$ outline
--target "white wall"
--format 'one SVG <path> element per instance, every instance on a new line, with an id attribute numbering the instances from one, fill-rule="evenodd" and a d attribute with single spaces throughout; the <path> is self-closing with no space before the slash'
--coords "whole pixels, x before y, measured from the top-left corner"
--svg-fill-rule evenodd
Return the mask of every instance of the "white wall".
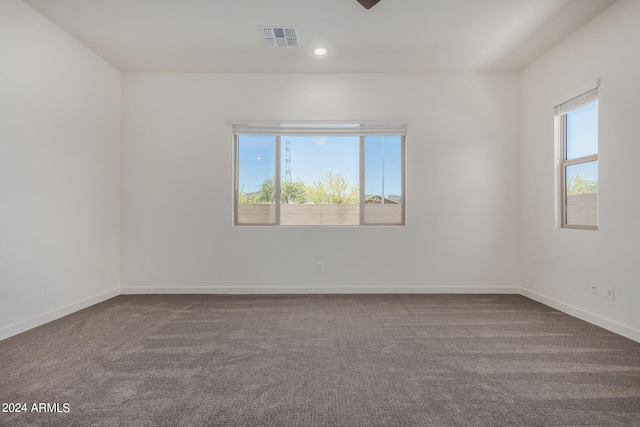
<path id="1" fill-rule="evenodd" d="M 640 2 L 636 0 L 621 0 L 521 72 L 520 169 L 520 194 L 522 278 L 525 294 L 640 341 L 640 207 L 638 165 L 640 158 L 640 36 Z M 602 78 L 599 93 L 599 231 L 564 230 L 556 227 L 555 207 L 553 106 L 565 95 L 597 78 Z M 606 284 L 615 286 L 616 296 L 614 301 L 605 299 L 604 288 Z M 588 288 L 591 280 L 600 284 L 600 295 L 590 295 Z"/>
<path id="2" fill-rule="evenodd" d="M 293 292 L 514 291 L 518 279 L 517 162 L 518 74 L 450 75 L 293 74 L 289 75 L 247 74 L 243 75 L 123 73 L 122 292 Z M 232 152 L 231 119 L 272 119 L 276 120 L 335 119 L 399 120 L 408 123 L 407 227 L 312 227 L 232 227 Z M 314 273 L 315 262 L 324 262 L 324 273 Z"/>
<path id="3" fill-rule="evenodd" d="M 116 69 L 19 0 L 1 0 L 0 8 L 0 339 L 22 331 L 118 293 L 119 283 L 119 255 L 121 75 Z"/>

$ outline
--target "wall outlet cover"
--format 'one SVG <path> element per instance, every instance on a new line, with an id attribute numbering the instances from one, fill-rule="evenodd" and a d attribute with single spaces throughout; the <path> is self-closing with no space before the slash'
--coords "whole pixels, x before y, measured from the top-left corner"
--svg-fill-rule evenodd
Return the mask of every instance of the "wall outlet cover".
<path id="1" fill-rule="evenodd" d="M 615 288 L 613 287 L 607 286 L 606 289 L 606 295 L 607 299 L 614 300 L 615 298 Z"/>

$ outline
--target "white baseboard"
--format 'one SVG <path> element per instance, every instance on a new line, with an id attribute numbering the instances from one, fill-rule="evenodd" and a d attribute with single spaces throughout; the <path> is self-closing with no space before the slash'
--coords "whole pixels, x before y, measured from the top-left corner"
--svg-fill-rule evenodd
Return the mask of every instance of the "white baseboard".
<path id="1" fill-rule="evenodd" d="M 548 297 L 524 288 L 520 288 L 520 294 L 531 299 L 570 315 L 630 339 L 640 343 L 640 331 L 630 327 L 588 312 L 581 309 Z"/>
<path id="2" fill-rule="evenodd" d="M 73 313 L 117 296 L 121 293 L 119 289 L 114 289 L 82 300 L 42 314 L 4 327 L 0 329 L 0 341 L 21 333 L 50 322 Z"/>
<path id="3" fill-rule="evenodd" d="M 256 295 L 277 294 L 519 294 L 520 287 L 476 287 L 414 286 L 386 286 L 382 287 L 362 286 L 282 286 L 278 287 L 264 286 L 204 286 L 200 287 L 184 286 L 149 287 L 143 286 L 121 287 L 121 294 L 228 294 L 245 295 L 252 294 Z"/>

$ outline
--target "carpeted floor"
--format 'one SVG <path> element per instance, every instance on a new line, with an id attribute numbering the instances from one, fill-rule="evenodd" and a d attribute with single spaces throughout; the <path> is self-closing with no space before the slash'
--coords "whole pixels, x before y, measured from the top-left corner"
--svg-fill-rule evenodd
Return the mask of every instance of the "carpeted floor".
<path id="1" fill-rule="evenodd" d="M 331 295 L 269 296 L 155 295 L 147 296 L 121 296 L 30 331 L 0 342 L 0 403 L 26 403 L 26 413 L 0 413 L 0 425 L 121 426 L 529 426 L 640 426 L 640 344 L 576 319 L 518 295 Z M 50 404 L 43 409 L 62 411 L 52 413 L 32 411 L 34 403 Z"/>

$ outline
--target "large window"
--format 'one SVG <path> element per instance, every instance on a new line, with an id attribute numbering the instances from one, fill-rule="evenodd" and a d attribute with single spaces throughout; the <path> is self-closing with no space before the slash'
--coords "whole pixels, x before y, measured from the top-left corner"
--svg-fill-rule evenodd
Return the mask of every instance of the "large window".
<path id="1" fill-rule="evenodd" d="M 561 192 L 562 196 L 561 205 L 561 226 L 566 228 L 597 229 L 598 223 L 598 109 L 597 86 L 581 95 L 559 105 L 556 110 L 558 120 L 559 140 L 561 147 Z"/>
<path id="2" fill-rule="evenodd" d="M 234 123 L 235 183 L 234 224 L 239 225 L 405 225 L 405 125 L 376 123 L 340 124 L 318 123 L 312 124 Z"/>

